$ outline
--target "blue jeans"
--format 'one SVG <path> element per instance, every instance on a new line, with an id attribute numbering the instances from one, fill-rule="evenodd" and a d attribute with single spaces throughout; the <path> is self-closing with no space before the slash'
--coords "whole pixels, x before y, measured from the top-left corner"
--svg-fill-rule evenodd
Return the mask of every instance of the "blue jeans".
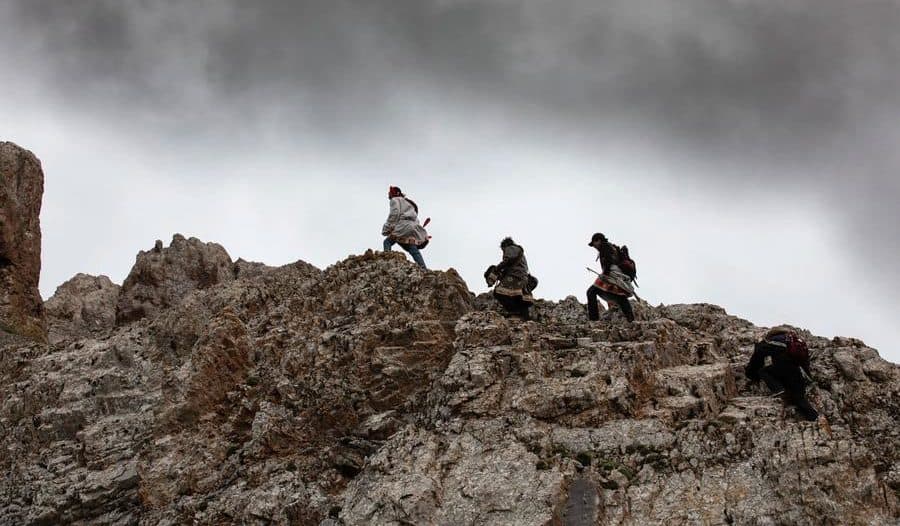
<path id="1" fill-rule="evenodd" d="M 389 238 L 385 238 L 383 243 L 384 251 L 391 251 L 391 247 L 395 244 L 399 244 L 413 259 L 420 267 L 427 270 L 425 263 L 420 251 L 416 245 L 399 243 Z"/>

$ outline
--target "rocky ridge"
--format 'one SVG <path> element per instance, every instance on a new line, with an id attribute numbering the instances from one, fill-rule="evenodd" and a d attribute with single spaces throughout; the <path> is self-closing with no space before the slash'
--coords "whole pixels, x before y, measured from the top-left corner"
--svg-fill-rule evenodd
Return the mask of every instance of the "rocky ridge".
<path id="1" fill-rule="evenodd" d="M 44 180 L 36 157 L 10 143 L 0 143 L 0 510 L 0 525 L 100 524 L 117 525 L 244 524 L 447 524 L 587 525 L 592 524 L 883 524 L 900 522 L 900 433 L 896 426 L 900 403 L 899 370 L 858 339 L 806 337 L 812 348 L 815 382 L 810 396 L 827 420 L 817 423 L 801 422 L 781 401 L 743 379 L 742 368 L 762 330 L 711 305 L 636 306 L 638 321 L 629 325 L 610 312 L 597 324 L 585 321 L 585 308 L 575 298 L 536 304 L 532 322 L 505 318 L 489 295 L 474 296 L 456 272 L 423 271 L 399 253 L 365 253 L 321 270 L 301 261 L 278 268 L 231 258 L 222 246 L 179 235 L 140 254 L 121 288 L 104 276 L 75 275 L 44 304 L 36 291 L 40 265 L 40 201 Z"/>
<path id="2" fill-rule="evenodd" d="M 598 324 L 585 321 L 584 307 L 574 298 L 537 304 L 533 322 L 504 318 L 487 295 L 475 297 L 455 271 L 423 271 L 397 253 L 366 253 L 321 270 L 301 262 L 275 268 L 231 259 L 220 246 L 176 235 L 171 245 L 142 252 L 121 290 L 102 277 L 76 276 L 47 301 L 51 343 L 5 343 L 0 350 L 0 524 L 543 524 L 887 524 L 900 519 L 900 432 L 896 428 L 900 399 L 899 370 L 858 339 L 808 337 L 816 382 L 811 397 L 829 422 L 807 424 L 758 386 L 748 385 L 740 372 L 761 329 L 712 305 L 636 306 L 638 321 L 629 325 L 610 312 Z"/>
<path id="3" fill-rule="evenodd" d="M 79 273 L 56 289 L 55 293 L 44 305 L 48 326 L 50 343 L 56 343 L 101 334 L 115 327 L 116 306 L 121 288 L 115 284 L 106 276 L 95 276 Z"/>
<path id="4" fill-rule="evenodd" d="M 142 251 L 137 255 L 135 264 L 123 283 L 116 308 L 116 318 L 118 322 L 129 322 L 153 315 L 164 309 L 178 304 L 186 295 L 195 290 L 201 290 L 234 279 L 233 262 L 223 247 L 214 243 L 205 243 L 195 238 L 188 239 L 176 233 L 169 247 L 164 249 L 162 240 L 157 240 L 153 249 L 149 251 Z"/>

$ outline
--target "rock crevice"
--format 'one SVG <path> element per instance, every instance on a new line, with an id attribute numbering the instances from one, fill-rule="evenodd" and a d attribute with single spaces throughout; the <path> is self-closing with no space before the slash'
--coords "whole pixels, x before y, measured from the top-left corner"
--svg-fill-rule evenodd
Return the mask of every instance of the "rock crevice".
<path id="1" fill-rule="evenodd" d="M 505 316 L 488 294 L 474 295 L 455 271 L 425 271 L 398 253 L 366 252 L 321 270 L 301 261 L 279 267 L 232 259 L 222 246 L 179 235 L 140 254 L 121 288 L 103 276 L 75 275 L 43 305 L 37 292 L 40 267 L 40 199 L 44 180 L 36 157 L 10 143 L 0 143 L 0 449 L 0 525 L 92 524 L 121 525 L 238 524 L 318 524 L 324 526 L 424 524 L 485 525 L 897 524 L 900 520 L 900 369 L 856 338 L 826 339 L 801 331 L 811 348 L 814 380 L 809 396 L 826 420 L 810 424 L 741 373 L 763 330 L 713 305 L 634 306 L 638 321 L 628 324 L 613 312 L 588 323 L 584 306 L 574 298 L 535 304 L 531 322 Z"/>
<path id="2" fill-rule="evenodd" d="M 353 256 L 322 271 L 302 262 L 275 268 L 243 263 L 238 268 L 218 246 L 176 237 L 171 247 L 139 255 L 133 280 L 119 292 L 106 279 L 77 275 L 48 302 L 53 345 L 8 343 L 0 351 L 0 447 L 10 453 L 0 459 L 6 478 L 0 481 L 0 523 L 203 524 L 253 523 L 346 525 L 357 524 L 874 524 L 900 519 L 900 434 L 895 430 L 900 403 L 899 370 L 857 339 L 821 339 L 805 332 L 813 353 L 812 398 L 828 420 L 827 426 L 803 421 L 759 385 L 748 384 L 741 373 L 760 329 L 711 305 L 636 306 L 638 321 L 628 324 L 611 316 L 598 324 L 585 321 L 585 307 L 573 299 L 536 304 L 533 322 L 506 318 L 486 298 L 474 296 L 455 272 L 424 271 L 393 252 Z M 116 313 L 141 304 L 144 316 L 125 323 Z M 207 267 L 215 282 L 201 280 L 195 266 Z"/>

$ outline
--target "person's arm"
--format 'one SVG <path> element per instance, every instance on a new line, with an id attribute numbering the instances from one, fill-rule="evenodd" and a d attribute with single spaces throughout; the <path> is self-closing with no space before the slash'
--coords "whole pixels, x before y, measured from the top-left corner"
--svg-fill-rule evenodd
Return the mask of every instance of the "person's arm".
<path id="1" fill-rule="evenodd" d="M 600 249 L 598 249 L 598 258 L 600 261 L 602 273 L 608 272 L 610 267 L 615 261 L 615 250 L 611 243 L 602 243 Z"/>
<path id="2" fill-rule="evenodd" d="M 497 271 L 502 275 L 506 270 L 510 266 L 521 258 L 523 251 L 521 247 L 514 245 L 503 248 L 503 257 L 501 262 L 497 266 Z"/>
<path id="3" fill-rule="evenodd" d="M 382 230 L 382 235 L 389 236 L 400 217 L 400 208 L 397 198 L 390 199 L 389 214 Z"/>
<path id="4" fill-rule="evenodd" d="M 773 352 L 772 345 L 766 342 L 762 341 L 756 343 L 754 347 L 754 351 L 749 362 L 745 368 L 745 374 L 747 378 L 753 381 L 757 381 L 760 379 L 759 374 L 765 363 L 765 358 L 772 355 Z"/>
<path id="5" fill-rule="evenodd" d="M 498 279 L 498 273 L 496 265 L 492 265 L 485 271 L 484 276 L 485 280 L 488 287 L 493 287 L 496 283 Z"/>

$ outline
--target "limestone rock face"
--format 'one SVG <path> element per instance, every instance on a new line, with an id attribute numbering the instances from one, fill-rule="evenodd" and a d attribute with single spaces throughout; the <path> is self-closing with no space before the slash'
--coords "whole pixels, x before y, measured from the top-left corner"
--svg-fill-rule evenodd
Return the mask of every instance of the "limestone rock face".
<path id="1" fill-rule="evenodd" d="M 110 330 L 115 326 L 116 310 L 120 287 L 112 282 L 107 276 L 95 276 L 79 273 L 68 281 L 59 286 L 53 296 L 45 302 L 44 306 L 49 328 L 49 338 L 51 343 L 75 339 Z"/>
<path id="2" fill-rule="evenodd" d="M 126 323 L 145 317 L 157 314 L 160 310 L 177 305 L 187 294 L 195 290 L 207 288 L 234 279 L 233 261 L 223 247 L 214 243 L 205 243 L 195 238 L 187 239 L 179 234 L 175 234 L 169 247 L 163 247 L 162 241 L 157 241 L 155 247 L 148 251 L 142 251 L 137 255 L 135 264 L 122 286 L 117 308 L 117 322 Z"/>
<path id="3" fill-rule="evenodd" d="M 42 303 L 38 288 L 41 265 L 41 243 L 40 214 L 44 181 L 40 161 L 30 152 L 10 142 L 0 142 L 0 333 L 5 332 L 40 340 L 45 339 L 46 335 Z"/>
<path id="4" fill-rule="evenodd" d="M 858 339 L 805 336 L 811 348 L 814 379 L 809 396 L 827 420 L 809 424 L 758 384 L 747 383 L 742 372 L 754 342 L 764 330 L 711 305 L 634 306 L 639 320 L 628 325 L 613 311 L 591 324 L 577 299 L 537 303 L 532 322 L 506 318 L 486 296 L 475 298 L 455 271 L 424 271 L 397 253 L 369 253 L 348 258 L 322 271 L 302 262 L 275 268 L 240 262 L 207 287 L 187 279 L 181 294 L 155 304 L 152 315 L 100 331 L 63 333 L 59 342 L 0 345 L 0 524 L 315 524 L 333 526 L 372 524 L 534 525 L 655 524 L 891 524 L 900 521 L 900 370 Z M 59 324 L 57 313 L 78 310 L 54 307 L 51 328 Z"/>

